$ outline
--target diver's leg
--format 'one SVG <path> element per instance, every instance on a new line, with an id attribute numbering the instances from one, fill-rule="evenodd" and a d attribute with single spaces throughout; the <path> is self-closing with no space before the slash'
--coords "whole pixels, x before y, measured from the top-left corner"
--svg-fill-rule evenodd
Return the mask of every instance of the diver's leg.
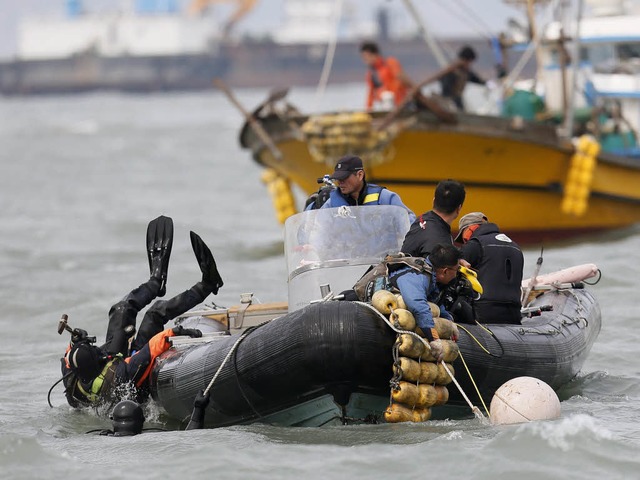
<path id="1" fill-rule="evenodd" d="M 128 349 L 128 338 L 131 333 L 127 334 L 126 329 L 130 326 L 135 327 L 137 313 L 150 303 L 153 299 L 157 297 L 161 287 L 161 280 L 152 276 L 149 280 L 133 290 L 119 302 L 112 306 L 109 312 L 109 321 L 105 344 L 102 348 L 108 353 L 114 355 L 120 353 L 126 356 Z"/>
<path id="2" fill-rule="evenodd" d="M 132 350 L 138 350 L 144 346 L 152 337 L 163 330 L 166 323 L 170 320 L 178 316 L 199 304 L 212 292 L 211 288 L 202 282 L 199 282 L 191 288 L 168 300 L 158 300 L 147 311 L 140 325 L 139 331 L 132 345 Z"/>

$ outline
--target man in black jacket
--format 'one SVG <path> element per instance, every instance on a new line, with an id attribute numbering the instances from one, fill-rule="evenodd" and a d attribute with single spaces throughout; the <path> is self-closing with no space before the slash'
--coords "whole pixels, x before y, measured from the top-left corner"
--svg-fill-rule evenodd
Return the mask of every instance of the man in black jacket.
<path id="1" fill-rule="evenodd" d="M 463 243 L 462 250 L 462 257 L 469 262 L 478 274 L 478 279 L 484 290 L 482 297 L 474 302 L 474 309 L 477 319 L 482 323 L 500 323 L 519 324 L 521 320 L 520 308 L 521 285 L 523 273 L 524 258 L 520 247 L 506 235 L 500 231 L 497 225 L 493 223 L 489 223 L 487 217 L 481 212 L 472 212 L 462 217 L 459 222 L 459 232 L 454 241 Z"/>
<path id="2" fill-rule="evenodd" d="M 440 244 L 453 244 L 451 234 L 451 223 L 458 217 L 466 196 L 464 185 L 457 181 L 449 179 L 439 182 L 436 188 L 433 203 L 433 209 L 422 214 L 411 226 L 405 237 L 401 250 L 402 252 L 415 257 L 428 257 L 435 245 Z"/>

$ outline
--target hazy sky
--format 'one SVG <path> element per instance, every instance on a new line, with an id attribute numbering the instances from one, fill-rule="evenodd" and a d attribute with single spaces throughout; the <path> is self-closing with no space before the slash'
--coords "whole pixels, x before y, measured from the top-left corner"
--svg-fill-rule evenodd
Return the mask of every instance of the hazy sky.
<path id="1" fill-rule="evenodd" d="M 494 34 L 504 29 L 507 17 L 521 17 L 518 10 L 506 5 L 500 0 L 412 0 L 423 19 L 435 35 L 458 35 L 462 33 L 485 35 L 490 31 Z M 65 4 L 65 0 L 0 0 L 0 57 L 15 55 L 16 45 L 17 25 L 21 17 L 63 15 Z M 415 24 L 409 15 L 402 0 L 344 0 L 344 4 L 350 8 L 355 18 L 368 21 L 373 19 L 375 12 L 379 6 L 387 7 L 391 15 L 392 26 L 398 28 L 415 29 Z M 255 9 L 245 17 L 239 26 L 240 30 L 258 34 L 274 30 L 283 20 L 283 4 L 285 0 L 259 0 Z M 83 0 L 87 10 L 115 8 L 127 0 Z M 215 7 L 223 17 L 233 10 L 231 4 L 222 4 Z M 179 0 L 182 5 L 188 4 L 190 0 Z"/>

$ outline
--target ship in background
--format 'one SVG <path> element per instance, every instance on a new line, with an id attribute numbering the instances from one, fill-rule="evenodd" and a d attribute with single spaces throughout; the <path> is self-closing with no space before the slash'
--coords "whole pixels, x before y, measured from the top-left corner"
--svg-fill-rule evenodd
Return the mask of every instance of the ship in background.
<path id="1" fill-rule="evenodd" d="M 93 90 L 115 90 L 140 92 L 207 89 L 211 87 L 214 76 L 235 87 L 303 86 L 316 85 L 320 77 L 329 43 L 334 35 L 338 36 L 329 83 L 361 81 L 365 70 L 359 58 L 358 46 L 364 38 L 378 41 L 386 55 L 393 55 L 401 61 L 409 75 L 422 78 L 438 67 L 437 61 L 417 32 L 395 34 L 391 31 L 389 14 L 386 9 L 371 10 L 371 20 L 357 23 L 347 7 L 342 14 L 336 14 L 336 0 L 288 0 L 284 1 L 283 24 L 267 38 L 242 38 L 231 34 L 238 22 L 253 9 L 258 0 L 192 0 L 186 4 L 177 0 L 138 0 L 123 2 L 120 8 L 109 11 L 88 11 L 81 0 L 65 0 L 66 13 L 56 18 L 27 18 L 19 26 L 18 51 L 15 59 L 0 62 L 0 93 L 7 95 L 81 92 Z M 488 73 L 494 68 L 490 44 L 475 39 L 474 44 L 479 53 L 478 71 Z M 234 4 L 235 10 L 225 22 L 217 18 L 220 3 Z M 451 51 L 455 51 L 470 39 L 459 39 L 446 42 Z"/>

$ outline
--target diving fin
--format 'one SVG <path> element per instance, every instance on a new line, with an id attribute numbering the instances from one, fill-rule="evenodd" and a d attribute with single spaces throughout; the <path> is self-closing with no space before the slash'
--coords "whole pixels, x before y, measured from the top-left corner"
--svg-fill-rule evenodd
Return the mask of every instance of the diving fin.
<path id="1" fill-rule="evenodd" d="M 213 256 L 210 250 L 200 237 L 191 230 L 190 236 L 192 247 L 202 273 L 202 282 L 211 289 L 213 294 L 217 294 L 220 287 L 223 287 L 223 281 L 219 273 Z"/>
<path id="2" fill-rule="evenodd" d="M 163 297 L 166 292 L 166 287 L 168 268 L 173 239 L 173 222 L 170 217 L 160 216 L 150 222 L 147 229 L 147 251 L 151 276 L 160 280 L 161 284 L 158 296 Z"/>

